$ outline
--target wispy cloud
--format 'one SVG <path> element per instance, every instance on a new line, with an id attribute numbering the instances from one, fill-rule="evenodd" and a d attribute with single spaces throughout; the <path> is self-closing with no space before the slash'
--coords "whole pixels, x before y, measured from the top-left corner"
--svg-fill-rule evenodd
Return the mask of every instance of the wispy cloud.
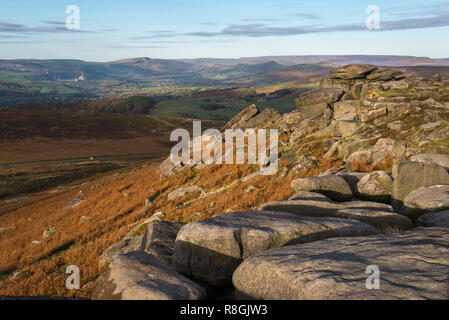
<path id="1" fill-rule="evenodd" d="M 364 23 L 345 24 L 330 26 L 315 25 L 286 27 L 279 27 L 261 23 L 253 24 L 232 24 L 221 30 L 216 32 L 204 31 L 186 33 L 186 35 L 201 37 L 234 36 L 255 37 L 280 36 L 287 36 L 308 34 L 317 33 L 342 32 L 359 31 L 367 31 L 365 24 Z M 414 29 L 429 28 L 449 26 L 449 13 L 443 13 L 438 15 L 434 15 L 429 17 L 409 18 L 395 20 L 381 21 L 379 31 L 388 31 Z"/>
<path id="2" fill-rule="evenodd" d="M 15 33 L 27 33 L 31 34 L 36 33 L 57 33 L 68 32 L 91 33 L 95 33 L 99 31 L 86 30 L 82 29 L 78 30 L 70 30 L 65 27 L 65 22 L 47 20 L 40 21 L 45 25 L 37 26 L 28 26 L 21 24 L 12 23 L 6 22 L 0 22 L 0 32 Z"/>

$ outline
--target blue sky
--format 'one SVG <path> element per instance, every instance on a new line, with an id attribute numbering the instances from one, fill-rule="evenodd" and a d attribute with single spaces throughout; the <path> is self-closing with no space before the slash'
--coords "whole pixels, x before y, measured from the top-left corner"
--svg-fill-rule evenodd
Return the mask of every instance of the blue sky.
<path id="1" fill-rule="evenodd" d="M 131 0 L 124 1 L 102 0 L 31 0 L 11 1 L 0 0 L 0 59 L 25 58 L 69 58 L 93 61 L 111 61 L 124 58 L 147 56 L 157 58 L 194 58 L 203 57 L 230 58 L 271 55 L 356 54 L 384 54 L 426 56 L 437 58 L 449 57 L 449 1 L 387 1 L 375 0 L 369 1 L 353 0 L 349 1 L 251 0 L 229 0 L 225 1 L 205 0 Z M 66 30 L 65 23 L 67 16 L 65 12 L 68 5 L 77 5 L 80 10 L 80 31 Z M 380 30 L 368 30 L 364 24 L 369 15 L 365 9 L 370 5 L 376 5 L 380 11 Z"/>

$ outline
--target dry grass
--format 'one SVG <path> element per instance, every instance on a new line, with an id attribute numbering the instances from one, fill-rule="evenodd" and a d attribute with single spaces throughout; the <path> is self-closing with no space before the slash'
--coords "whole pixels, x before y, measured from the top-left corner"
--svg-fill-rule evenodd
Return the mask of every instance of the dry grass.
<path id="1" fill-rule="evenodd" d="M 251 173 L 254 168 L 249 165 L 212 165 L 200 170 L 193 169 L 168 178 L 160 178 L 155 172 L 156 167 L 152 165 L 144 168 L 140 165 L 133 170 L 129 168 L 72 183 L 66 190 L 39 193 L 34 198 L 0 205 L 0 227 L 14 227 L 0 234 L 0 295 L 32 296 L 39 295 L 90 297 L 94 281 L 104 270 L 98 267 L 98 256 L 109 246 L 120 240 L 139 222 L 143 221 L 157 211 L 164 211 L 170 220 L 190 222 L 194 213 L 201 212 L 201 217 L 195 216 L 195 220 L 210 217 L 228 210 L 248 210 L 265 202 L 289 198 L 293 192 L 289 186 L 293 177 L 280 179 L 274 176 L 260 176 L 243 183 L 237 183 L 239 179 Z M 203 187 L 208 195 L 200 198 L 193 194 L 181 199 L 167 201 L 167 194 L 178 186 L 198 185 Z M 67 265 L 75 265 L 80 266 L 83 290 L 69 292 L 65 287 L 65 280 L 67 276 L 64 272 Z M 78 207 L 67 210 L 63 209 L 75 197 L 85 200 Z M 57 233 L 43 239 L 43 231 L 51 227 L 56 227 Z M 142 210 L 145 199 L 151 199 L 152 205 L 146 210 Z M 83 216 L 92 216 L 92 221 L 84 223 L 79 219 Z M 253 192 L 245 192 L 249 185 L 257 187 Z M 36 240 L 44 242 L 34 247 L 30 244 Z M 16 272 L 20 272 L 18 279 L 11 276 Z"/>

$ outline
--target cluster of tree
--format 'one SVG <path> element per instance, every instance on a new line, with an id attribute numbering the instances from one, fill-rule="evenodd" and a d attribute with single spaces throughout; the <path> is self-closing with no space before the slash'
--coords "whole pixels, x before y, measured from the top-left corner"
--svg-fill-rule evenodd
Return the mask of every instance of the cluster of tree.
<path id="1" fill-rule="evenodd" d="M 80 111 L 103 112 L 119 114 L 147 114 L 154 105 L 154 101 L 151 97 L 137 96 L 132 97 L 84 100 L 63 101 L 57 102 L 44 102 L 22 103 L 11 106 L 12 109 L 31 110 L 67 110 Z"/>

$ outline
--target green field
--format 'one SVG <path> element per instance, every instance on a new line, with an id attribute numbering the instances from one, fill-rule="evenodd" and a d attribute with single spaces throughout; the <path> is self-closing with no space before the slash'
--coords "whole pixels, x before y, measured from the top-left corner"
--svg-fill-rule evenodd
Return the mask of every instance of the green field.
<path id="1" fill-rule="evenodd" d="M 229 98 L 217 98 L 213 99 L 213 103 L 219 104 L 225 106 L 225 108 L 211 111 L 204 110 L 201 106 L 206 104 L 211 103 L 210 98 L 192 99 L 186 98 L 172 99 L 160 101 L 150 110 L 149 114 L 162 117 L 183 117 L 203 119 L 220 120 L 224 121 L 229 120 L 242 110 L 252 104 L 256 104 L 261 110 L 267 108 L 272 108 L 281 113 L 285 113 L 295 109 L 295 96 L 290 95 L 281 98 L 268 100 L 263 101 L 263 100 L 248 102 L 241 100 L 233 100 Z"/>

